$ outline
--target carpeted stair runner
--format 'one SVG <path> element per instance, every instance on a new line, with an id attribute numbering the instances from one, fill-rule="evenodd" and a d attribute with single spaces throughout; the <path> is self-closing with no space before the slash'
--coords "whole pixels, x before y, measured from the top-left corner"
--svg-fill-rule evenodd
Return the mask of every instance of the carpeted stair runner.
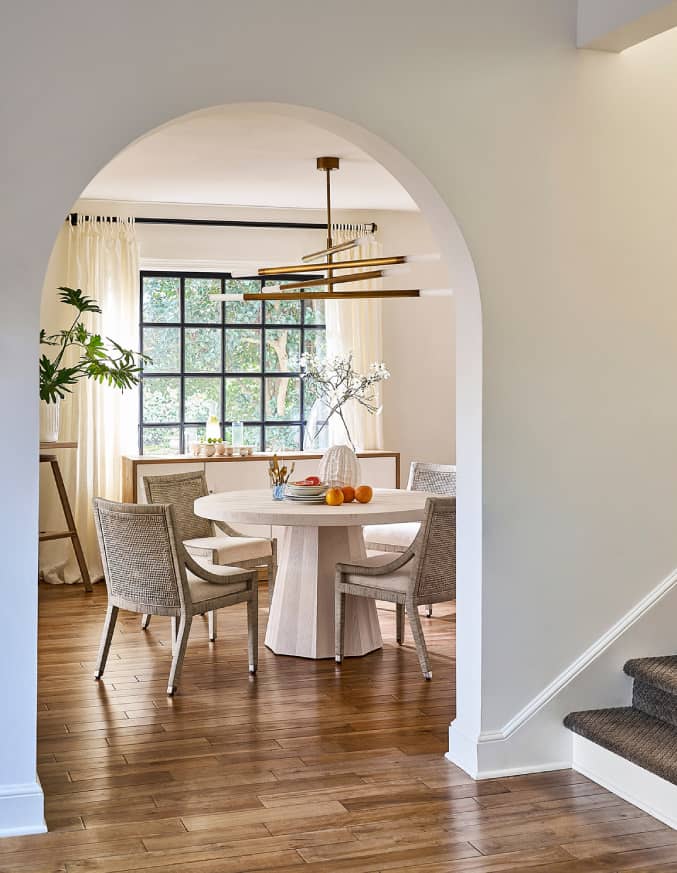
<path id="1" fill-rule="evenodd" d="M 628 661 L 623 670 L 634 679 L 632 706 L 570 713 L 563 722 L 567 728 L 672 783 L 677 785 L 677 655 L 657 658 L 645 658 Z"/>

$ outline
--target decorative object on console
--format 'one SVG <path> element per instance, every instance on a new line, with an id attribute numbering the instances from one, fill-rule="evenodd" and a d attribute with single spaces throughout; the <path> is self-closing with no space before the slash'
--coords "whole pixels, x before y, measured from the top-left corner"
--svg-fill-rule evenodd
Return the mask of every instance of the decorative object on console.
<path id="1" fill-rule="evenodd" d="M 327 360 L 322 360 L 311 354 L 306 353 L 301 356 L 301 378 L 308 383 L 317 398 L 308 420 L 306 431 L 309 446 L 315 447 L 333 415 L 339 416 L 351 447 L 355 451 L 355 447 L 342 409 L 348 402 L 353 401 L 361 405 L 372 415 L 379 415 L 383 408 L 377 403 L 376 386 L 381 382 L 390 378 L 390 373 L 383 362 L 375 362 L 370 365 L 368 373 L 360 374 L 353 367 L 353 353 L 343 356 L 335 356 Z M 322 404 L 322 410 L 319 414 L 314 411 L 317 404 Z M 347 482 L 342 484 L 359 484 L 356 482 Z"/>
<path id="2" fill-rule="evenodd" d="M 221 429 L 219 420 L 213 409 L 212 409 L 206 423 L 205 432 L 205 437 L 208 442 L 212 442 L 221 437 Z"/>
<path id="3" fill-rule="evenodd" d="M 54 442 L 58 439 L 59 423 L 59 403 L 79 380 L 87 378 L 124 390 L 138 384 L 141 361 L 151 361 L 148 357 L 124 348 L 112 339 L 107 338 L 107 344 L 100 335 L 89 331 L 84 323 L 83 316 L 87 313 L 102 313 L 98 303 L 78 289 L 59 286 L 59 301 L 76 309 L 75 318 L 69 327 L 48 335 L 44 329 L 40 331 L 40 344 L 58 349 L 53 359 L 43 352 L 39 361 L 39 391 L 41 402 L 41 441 Z"/>
<path id="4" fill-rule="evenodd" d="M 319 476 L 322 481 L 332 487 L 341 488 L 345 486 L 355 486 L 359 484 L 360 478 L 360 464 L 354 451 L 346 445 L 338 445 L 328 448 L 321 460 L 319 467 Z"/>

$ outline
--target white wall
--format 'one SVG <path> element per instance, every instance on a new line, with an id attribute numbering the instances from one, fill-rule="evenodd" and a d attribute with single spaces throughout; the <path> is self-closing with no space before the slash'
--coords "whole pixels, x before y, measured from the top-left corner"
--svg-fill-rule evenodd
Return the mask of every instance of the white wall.
<path id="1" fill-rule="evenodd" d="M 455 326 L 453 297 L 429 297 L 418 300 L 390 300 L 383 303 L 384 358 L 393 376 L 383 387 L 384 448 L 401 452 L 402 484 L 406 484 L 407 471 L 412 459 L 451 463 L 455 461 Z M 320 230 L 230 228 L 137 224 L 142 268 L 169 269 L 183 265 L 186 269 L 241 270 L 298 261 L 305 252 L 321 248 L 325 241 Z M 83 213 L 240 220 L 323 222 L 323 211 L 234 208 L 80 200 L 72 208 Z M 385 254 L 438 254 L 438 245 L 420 212 L 369 211 L 335 211 L 335 221 L 376 222 Z M 422 287 L 439 289 L 448 286 L 448 267 L 442 262 L 411 265 L 407 273 L 384 280 L 384 287 Z"/>
<path id="2" fill-rule="evenodd" d="M 4 287 L 0 387 L 17 426 L 3 429 L 0 446 L 13 459 L 4 476 L 2 597 L 11 607 L 0 616 L 0 653 L 4 698 L 13 708 L 1 711 L 0 784 L 31 785 L 34 778 L 36 454 L 37 417 L 35 363 L 40 289 L 49 252 L 64 212 L 103 163 L 134 138 L 184 112 L 237 100 L 275 101 L 333 113 L 327 118 L 396 174 L 424 208 L 443 252 L 455 246 L 449 265 L 455 282 L 459 348 L 467 369 L 457 368 L 459 521 L 459 730 L 471 769 L 480 731 L 499 729 L 677 564 L 677 462 L 677 370 L 674 219 L 677 200 L 677 124 L 674 111 L 677 36 L 668 32 L 621 55 L 575 51 L 576 5 L 572 0 L 504 0 L 500 3 L 428 0 L 424 10 L 406 0 L 347 1 L 337 8 L 289 0 L 282 18 L 271 0 L 236 5 L 204 0 L 190 4 L 118 0 L 115 17 L 103 6 L 72 0 L 53 6 L 27 0 L 6 11 L 0 56 L 6 93 L 0 108 L 10 170 L 2 191 Z M 473 279 L 455 229 L 435 191 L 455 214 L 476 264 L 482 293 L 483 339 L 476 330 Z M 483 378 L 483 422 L 473 403 Z M 480 511 L 484 534 L 481 557 L 475 549 Z M 474 463 L 482 450 L 482 479 Z"/>

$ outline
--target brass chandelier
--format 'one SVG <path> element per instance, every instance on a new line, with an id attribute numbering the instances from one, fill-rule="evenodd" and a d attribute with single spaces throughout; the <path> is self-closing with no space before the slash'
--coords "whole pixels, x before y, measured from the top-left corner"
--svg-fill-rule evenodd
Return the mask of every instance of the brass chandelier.
<path id="1" fill-rule="evenodd" d="M 215 301 L 305 300 L 370 299 L 388 299 L 421 297 L 421 289 L 391 290 L 344 290 L 343 285 L 379 279 L 391 274 L 389 268 L 420 260 L 429 260 L 426 256 L 411 256 L 399 255 L 386 257 L 358 258 L 335 262 L 334 257 L 337 253 L 350 251 L 357 248 L 369 240 L 376 227 L 372 225 L 368 232 L 361 232 L 359 236 L 334 246 L 332 234 L 331 193 L 331 173 L 339 168 L 339 158 L 332 156 L 317 157 L 317 169 L 326 174 L 326 195 L 327 235 L 325 248 L 302 257 L 303 263 L 257 269 L 260 277 L 323 272 L 323 277 L 275 285 L 265 286 L 261 293 L 223 294 L 210 296 Z M 324 286 L 324 291 L 306 290 Z"/>

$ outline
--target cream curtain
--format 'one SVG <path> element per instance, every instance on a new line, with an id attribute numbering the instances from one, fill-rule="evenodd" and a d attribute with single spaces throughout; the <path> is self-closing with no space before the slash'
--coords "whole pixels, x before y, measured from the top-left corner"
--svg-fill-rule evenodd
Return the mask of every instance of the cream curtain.
<path id="1" fill-rule="evenodd" d="M 354 368 L 360 372 L 366 372 L 371 364 L 382 360 L 383 351 L 382 332 L 382 301 L 365 299 L 352 301 L 343 299 L 339 301 L 326 301 L 327 356 L 353 354 Z M 344 414 L 354 442 L 357 447 L 364 450 L 383 448 L 383 427 L 381 415 L 372 415 L 358 403 L 351 402 L 345 406 Z M 368 243 L 335 256 L 335 261 L 382 256 L 382 245 L 373 238 Z M 343 425 L 337 416 L 333 416 L 329 424 L 329 439 L 332 444 L 348 442 Z M 333 225 L 332 238 L 335 245 L 345 242 L 360 235 L 355 229 L 344 225 Z M 373 290 L 381 287 L 381 280 L 371 280 L 358 285 L 346 285 L 346 290 L 368 289 Z"/>
<path id="2" fill-rule="evenodd" d="M 138 394 L 136 390 L 122 392 L 90 380 L 82 380 L 75 389 L 72 396 L 61 404 L 60 440 L 77 440 L 79 449 L 59 451 L 59 458 L 92 579 L 101 578 L 101 569 L 91 504 L 95 495 L 119 500 L 121 496 L 121 456 L 137 451 Z M 129 348 L 138 349 L 139 274 L 138 249 L 133 220 L 96 220 L 80 215 L 77 225 L 66 224 L 59 243 L 64 249 L 58 277 L 50 270 L 50 287 L 44 288 L 44 295 L 56 297 L 58 285 L 79 288 L 99 303 L 103 314 L 85 314 L 87 327 Z M 79 575 L 70 544 L 61 541 L 41 545 L 40 568 L 45 580 L 51 582 L 78 582 Z M 41 529 L 63 527 L 57 498 L 45 470 L 41 472 Z M 63 319 L 65 307 L 50 306 L 42 310 L 55 313 L 55 318 Z M 49 333 L 63 326 L 42 323 Z"/>

